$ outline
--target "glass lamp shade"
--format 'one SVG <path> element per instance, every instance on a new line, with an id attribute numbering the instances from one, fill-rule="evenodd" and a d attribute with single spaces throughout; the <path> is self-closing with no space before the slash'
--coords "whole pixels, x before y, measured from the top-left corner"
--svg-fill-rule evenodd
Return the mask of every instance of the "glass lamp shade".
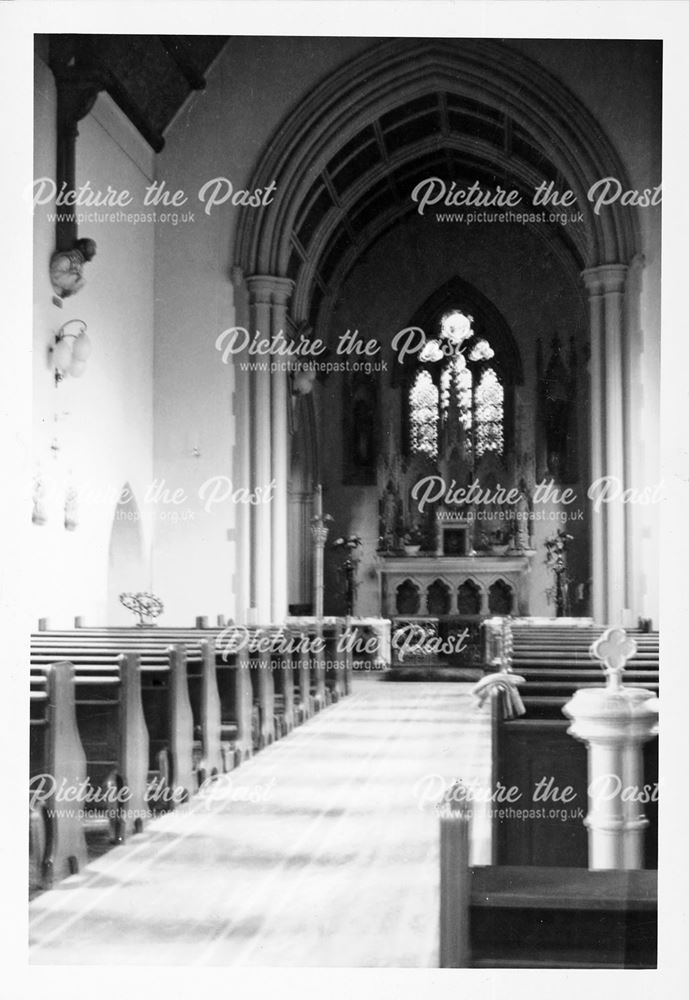
<path id="1" fill-rule="evenodd" d="M 89 358 L 92 348 L 91 340 L 85 332 L 75 339 L 72 351 L 72 355 L 75 360 L 80 362 L 84 362 Z"/>
<path id="2" fill-rule="evenodd" d="M 62 371 L 66 370 L 69 366 L 72 360 L 72 350 L 71 346 L 67 340 L 63 338 L 54 345 L 53 352 L 53 362 L 56 368 Z"/>
<path id="3" fill-rule="evenodd" d="M 306 395 L 310 393 L 315 379 L 315 372 L 307 370 L 299 370 L 294 374 L 293 389 L 294 394 L 299 395 Z"/>
<path id="4" fill-rule="evenodd" d="M 82 376 L 85 370 L 86 366 L 86 362 L 81 360 L 73 360 L 68 370 L 69 374 L 73 377 L 77 378 Z"/>

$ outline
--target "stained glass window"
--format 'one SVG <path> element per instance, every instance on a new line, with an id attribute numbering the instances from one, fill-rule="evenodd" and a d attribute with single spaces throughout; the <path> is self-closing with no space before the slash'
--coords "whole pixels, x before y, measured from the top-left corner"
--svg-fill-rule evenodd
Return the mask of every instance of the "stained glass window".
<path id="1" fill-rule="evenodd" d="M 454 310 L 443 318 L 440 341 L 429 341 L 425 355 L 421 354 L 422 365 L 414 377 L 408 397 L 411 449 L 413 454 L 423 454 L 434 460 L 438 458 L 439 437 L 441 429 L 448 428 L 448 421 L 457 420 L 463 429 L 467 459 L 491 452 L 501 455 L 504 449 L 504 387 L 496 370 L 486 364 L 494 357 L 494 351 L 486 339 L 476 340 L 466 353 L 461 351 L 461 343 L 471 337 L 470 318 Z M 453 343 L 456 351 L 448 357 L 441 349 L 442 339 Z M 436 368 L 435 380 L 431 373 Z"/>
<path id="2" fill-rule="evenodd" d="M 438 390 L 429 371 L 421 369 L 416 375 L 411 388 L 409 401 L 410 405 L 410 419 L 412 452 L 418 454 L 425 454 L 433 459 L 437 458 L 438 440 L 438 418 L 439 414 L 438 397 Z"/>
<path id="3" fill-rule="evenodd" d="M 478 457 L 490 450 L 502 455 L 504 445 L 503 436 L 504 390 L 493 368 L 489 368 L 484 370 L 480 377 L 475 393 L 474 408 L 476 427 L 476 453 Z"/>

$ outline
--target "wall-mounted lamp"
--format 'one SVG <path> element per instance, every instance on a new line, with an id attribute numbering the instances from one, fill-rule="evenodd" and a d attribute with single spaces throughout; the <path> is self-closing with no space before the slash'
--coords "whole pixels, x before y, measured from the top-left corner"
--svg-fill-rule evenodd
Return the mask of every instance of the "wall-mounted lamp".
<path id="1" fill-rule="evenodd" d="M 72 319 L 65 323 L 56 334 L 55 341 L 51 349 L 54 368 L 56 385 L 68 375 L 79 377 L 84 373 L 87 360 L 91 352 L 91 342 L 86 332 L 88 326 L 82 319 Z M 79 328 L 77 332 L 71 332 L 67 329 L 76 323 Z"/>
<path id="2" fill-rule="evenodd" d="M 310 394 L 313 389 L 313 385 L 316 378 L 316 371 L 312 368 L 304 368 L 300 367 L 293 371 L 292 378 L 292 394 L 296 396 L 302 396 Z"/>

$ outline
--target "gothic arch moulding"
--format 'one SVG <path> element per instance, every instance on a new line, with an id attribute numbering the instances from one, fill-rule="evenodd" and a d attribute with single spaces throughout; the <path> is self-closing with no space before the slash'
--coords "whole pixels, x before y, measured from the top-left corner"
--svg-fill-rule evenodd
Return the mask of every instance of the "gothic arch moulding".
<path id="1" fill-rule="evenodd" d="M 626 173 L 617 152 L 591 113 L 566 86 L 541 66 L 504 43 L 491 40 L 392 40 L 377 44 L 321 81 L 282 123 L 257 164 L 250 187 L 263 187 L 275 180 L 276 192 L 270 213 L 242 208 L 234 259 L 245 275 L 268 274 L 297 280 L 291 308 L 295 319 L 305 319 L 314 299 L 322 298 L 339 280 L 336 266 L 325 279 L 318 275 L 340 232 L 347 229 L 348 213 L 357 208 L 389 179 L 391 168 L 422 161 L 443 145 L 465 165 L 481 160 L 485 167 L 526 187 L 543 179 L 536 164 L 547 160 L 546 173 L 560 178 L 574 193 L 584 213 L 588 237 L 571 236 L 577 271 L 607 263 L 629 264 L 638 248 L 638 214 L 616 204 L 597 216 L 585 196 L 592 183 L 611 174 L 628 187 Z M 401 110 L 432 102 L 436 96 L 442 121 L 448 122 L 448 102 L 480 109 L 485 120 L 508 120 L 521 139 L 521 153 L 515 147 L 509 154 L 481 139 L 437 128 L 379 162 L 353 170 L 346 189 L 333 199 L 329 169 L 367 129 L 372 135 Z M 370 202 L 365 230 L 339 256 L 356 255 L 413 207 L 408 198 L 402 207 Z M 292 236 L 308 223 L 309 247 L 307 251 Z M 325 198 L 314 192 L 321 176 Z M 529 159 L 529 142 L 538 152 L 536 159 Z"/>

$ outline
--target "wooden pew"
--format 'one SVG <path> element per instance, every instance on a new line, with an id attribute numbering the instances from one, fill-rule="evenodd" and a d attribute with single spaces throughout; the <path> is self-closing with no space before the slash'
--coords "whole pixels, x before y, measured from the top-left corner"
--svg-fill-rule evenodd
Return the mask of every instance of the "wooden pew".
<path id="1" fill-rule="evenodd" d="M 655 968 L 657 963 L 657 871 L 621 870 L 592 870 L 569 867 L 491 865 L 471 868 L 470 858 L 472 802 L 460 782 L 455 782 L 438 804 L 440 827 L 439 967 L 450 968 L 628 969 Z"/>
<path id="2" fill-rule="evenodd" d="M 295 616 L 288 619 L 288 625 L 302 629 L 309 639 L 321 648 L 321 653 L 312 657 L 311 676 L 311 697 L 314 710 L 318 710 L 343 697 L 351 691 L 353 670 L 353 655 L 351 643 L 347 641 L 346 631 L 349 626 L 347 618 L 329 617 L 321 619 L 311 616 Z"/>
<path id="3" fill-rule="evenodd" d="M 193 771 L 193 720 L 187 678 L 187 657 L 183 646 L 171 646 L 166 649 L 141 649 L 140 644 L 129 651 L 137 649 L 141 668 L 141 690 L 151 755 L 150 770 L 160 774 L 166 789 L 164 799 L 170 806 L 177 803 L 170 801 L 170 789 L 177 788 L 177 801 L 184 801 L 195 790 L 196 780 Z M 69 655 L 79 677 L 86 676 L 103 680 L 108 677 L 118 679 L 120 669 L 120 654 L 115 650 L 124 648 L 119 640 L 116 646 L 101 644 L 95 647 L 79 647 Z M 32 668 L 42 666 L 55 659 L 56 648 L 75 648 L 74 642 L 67 636 L 51 646 L 32 644 L 31 657 Z"/>
<path id="4" fill-rule="evenodd" d="M 545 776 L 561 789 L 570 786 L 576 795 L 571 803 L 588 812 L 588 764 L 585 744 L 568 734 L 569 723 L 561 709 L 579 687 L 603 687 L 605 677 L 589 656 L 589 647 L 605 630 L 589 622 L 539 622 L 536 627 L 531 621 L 493 618 L 484 623 L 485 672 L 508 669 L 525 678 L 526 683 L 519 688 L 526 714 L 516 718 L 505 718 L 498 699 L 492 700 L 493 786 L 519 787 L 530 800 L 535 783 Z M 588 866 L 588 835 L 581 819 L 538 817 L 533 820 L 496 818 L 493 825 L 494 859 L 498 864 L 579 867 Z M 638 643 L 637 653 L 628 662 L 624 680 L 657 693 L 659 685 L 658 634 L 629 632 Z M 645 868 L 657 868 L 657 802 L 650 802 L 645 809 L 649 823 L 645 839 Z M 644 785 L 658 782 L 658 739 L 644 745 Z"/>
<path id="5" fill-rule="evenodd" d="M 137 647 L 143 638 L 152 643 L 184 641 L 190 650 L 197 648 L 201 636 L 216 640 L 215 661 L 221 713 L 221 746 L 224 770 L 239 762 L 253 751 L 272 742 L 276 736 L 289 731 L 297 721 L 307 719 L 315 707 L 312 698 L 307 696 L 307 668 L 302 655 L 296 662 L 292 656 L 276 656 L 271 649 L 260 654 L 252 645 L 274 636 L 277 642 L 285 630 L 270 626 L 249 629 L 221 625 L 211 628 L 170 628 L 157 626 L 140 628 L 80 628 L 67 632 L 46 631 L 35 634 L 35 643 L 61 641 L 69 651 L 73 640 L 103 642 L 122 640 Z M 329 699 L 322 663 L 312 656 L 311 661 L 314 695 L 318 705 L 327 703 Z M 258 718 L 255 748 L 250 735 L 250 693 L 247 689 L 250 678 Z M 228 760 L 228 738 L 236 736 L 237 752 L 235 761 Z M 248 641 L 248 650 L 232 641 L 235 631 Z M 301 629 L 291 628 L 289 633 L 299 632 L 299 639 L 304 637 Z M 231 680 L 227 677 L 227 670 L 235 672 Z M 210 739 L 203 742 L 213 747 L 214 741 Z M 204 713 L 195 710 L 194 714 L 203 717 Z M 213 763 L 210 768 L 210 774 L 217 765 Z M 204 761 L 209 756 L 204 749 Z M 192 695 L 193 707 L 197 704 Z M 202 617 L 197 622 L 206 623 Z"/>
<path id="6" fill-rule="evenodd" d="M 91 784 L 129 790 L 127 802 L 107 809 L 117 840 L 141 828 L 141 819 L 155 803 L 146 798 L 148 776 L 161 777 L 164 805 L 173 807 L 178 800 L 166 798 L 167 790 L 183 790 L 185 800 L 201 781 L 235 765 L 252 752 L 251 721 L 254 697 L 260 718 L 257 747 L 265 746 L 307 715 L 295 709 L 304 701 L 309 705 L 309 666 L 280 649 L 278 640 L 285 632 L 274 628 L 250 630 L 253 637 L 267 639 L 267 645 L 253 653 L 228 641 L 225 626 L 210 630 L 157 628 L 44 630 L 32 636 L 31 651 L 32 701 L 38 706 L 47 698 L 40 682 L 55 661 L 70 658 L 77 691 L 75 707 L 77 726 L 83 731 L 88 752 L 87 777 Z M 194 731 L 201 736 L 201 758 L 194 772 Z M 83 839 L 83 823 L 73 823 Z M 230 738 L 232 742 L 231 760 L 226 756 Z M 42 841 L 53 841 L 49 828 Z M 31 739 L 36 742 L 36 718 Z M 82 865 L 86 856 L 84 849 L 78 863 Z"/>
<path id="7" fill-rule="evenodd" d="M 270 655 L 270 668 L 273 676 L 274 692 L 275 727 L 277 738 L 286 735 L 294 728 L 296 723 L 295 706 L 295 682 L 296 678 L 295 655 L 292 649 L 294 642 L 299 639 L 289 628 L 282 628 L 274 632 L 273 639 L 273 649 Z"/>
<path id="8" fill-rule="evenodd" d="M 34 645 L 59 642 L 69 652 L 76 642 L 80 647 L 128 648 L 158 650 L 172 643 L 184 643 L 188 653 L 190 696 L 196 732 L 201 736 L 203 769 L 208 776 L 219 770 L 230 770 L 252 753 L 251 721 L 251 687 L 248 655 L 245 649 L 237 649 L 229 629 L 219 628 L 200 631 L 192 628 L 119 628 L 79 629 L 75 631 L 42 632 L 34 635 Z M 217 737 L 217 701 L 220 713 L 220 733 Z M 203 688 L 197 688 L 200 677 Z"/>
<path id="9" fill-rule="evenodd" d="M 148 734 L 143 715 L 139 658 L 134 653 L 117 657 L 116 673 L 96 674 L 81 667 L 74 668 L 75 708 L 78 732 L 87 757 L 89 786 L 96 788 L 125 788 L 127 799 L 114 808 L 109 807 L 104 810 L 111 820 L 111 840 L 120 843 L 130 834 L 141 830 L 147 809 L 145 803 L 148 763 Z M 59 658 L 64 651 L 54 650 L 39 654 L 31 668 L 32 680 L 40 676 L 47 660 Z"/>
<path id="10" fill-rule="evenodd" d="M 219 694 L 221 722 L 221 750 L 223 757 L 223 769 L 228 770 L 240 763 L 255 751 L 273 741 L 275 735 L 273 686 L 272 679 L 264 676 L 269 667 L 264 660 L 260 665 L 258 655 L 253 656 L 243 643 L 244 633 L 232 626 L 199 629 L 183 628 L 149 628 L 135 631 L 145 633 L 150 640 L 155 642 L 161 638 L 184 642 L 191 651 L 204 642 L 209 642 L 210 662 L 215 664 L 217 690 Z M 255 701 L 258 720 L 257 727 L 252 727 L 252 705 Z M 212 679 L 208 674 L 208 686 L 212 687 Z M 252 728 L 258 729 L 252 736 Z M 255 628 L 250 634 L 257 635 Z"/>
<path id="11" fill-rule="evenodd" d="M 59 789 L 79 789 L 87 781 L 86 758 L 77 729 L 74 690 L 74 670 L 69 662 L 61 661 L 47 665 L 31 677 L 30 706 L 30 774 L 32 781 L 30 792 L 30 838 L 32 853 L 36 861 L 42 888 L 50 888 L 54 882 L 78 871 L 87 863 L 87 850 L 83 823 L 79 813 L 79 802 L 58 800 Z M 41 800 L 39 788 L 47 774 L 53 781 L 44 788 L 45 797 Z"/>
<path id="12" fill-rule="evenodd" d="M 223 770 L 223 759 L 220 728 L 220 702 L 216 675 L 215 652 L 212 638 L 200 640 L 194 638 L 193 644 L 186 643 L 189 692 L 195 729 L 199 737 L 203 771 L 208 777 Z M 164 652 L 171 641 L 179 642 L 179 636 L 169 636 L 156 632 L 151 635 L 141 630 L 119 630 L 95 631 L 80 629 L 73 632 L 42 633 L 32 639 L 34 650 L 48 647 L 54 649 L 57 644 L 68 653 L 72 650 L 112 651 L 124 648 L 153 652 Z"/>

